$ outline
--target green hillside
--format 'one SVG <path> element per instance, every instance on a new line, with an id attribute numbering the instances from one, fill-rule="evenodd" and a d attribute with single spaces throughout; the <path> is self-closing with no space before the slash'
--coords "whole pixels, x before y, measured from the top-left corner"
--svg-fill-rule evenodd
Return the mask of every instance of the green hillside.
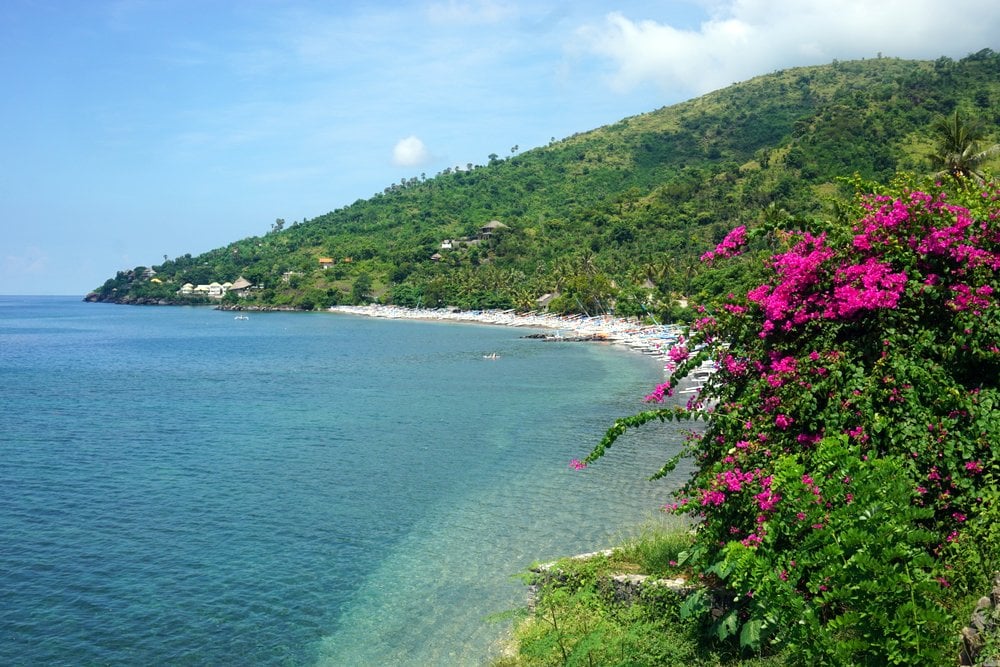
<path id="1" fill-rule="evenodd" d="M 549 306 L 555 310 L 637 314 L 645 308 L 665 317 L 680 316 L 675 300 L 713 290 L 700 278 L 698 257 L 736 225 L 769 216 L 806 216 L 835 211 L 835 201 L 849 189 L 839 178 L 855 174 L 883 183 L 898 171 L 929 173 L 934 120 L 957 111 L 986 123 L 995 141 L 1000 120 L 1000 55 L 987 49 L 960 60 L 915 61 L 881 58 L 778 71 L 681 103 L 504 157 L 491 156 L 488 163 L 404 180 L 369 198 L 299 223 L 276 222 L 272 231 L 194 256 L 184 255 L 155 266 L 120 272 L 87 298 L 125 303 L 214 301 L 208 297 L 179 294 L 184 284 L 235 283 L 241 276 L 254 287 L 227 293 L 223 302 L 310 309 L 374 299 L 412 306 L 533 308 L 542 294 L 558 294 Z M 480 230 L 493 220 L 504 225 L 485 235 Z"/>

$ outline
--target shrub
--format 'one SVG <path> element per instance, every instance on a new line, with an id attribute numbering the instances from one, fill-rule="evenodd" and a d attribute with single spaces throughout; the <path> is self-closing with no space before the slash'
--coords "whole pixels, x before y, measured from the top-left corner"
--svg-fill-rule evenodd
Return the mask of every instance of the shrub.
<path id="1" fill-rule="evenodd" d="M 996 511 L 996 442 L 1000 437 L 1000 314 L 997 272 L 1000 267 L 1000 190 L 994 182 L 977 192 L 965 184 L 917 186 L 905 177 L 885 188 L 858 195 L 846 223 L 774 221 L 750 230 L 737 229 L 704 258 L 710 262 L 751 262 L 758 282 L 728 294 L 692 324 L 690 340 L 673 356 L 681 367 L 648 397 L 661 402 L 687 373 L 711 359 L 719 370 L 687 406 L 658 408 L 618 421 L 586 459 L 593 462 L 627 429 L 657 419 L 707 419 L 708 426 L 656 475 L 670 473 L 681 455 L 695 458 L 696 470 L 678 494 L 675 510 L 699 519 L 696 540 L 685 561 L 708 580 L 727 587 L 736 599 L 729 612 L 707 626 L 719 637 L 739 637 L 742 645 L 754 649 L 769 641 L 794 645 L 804 660 L 838 664 L 942 664 L 957 622 L 936 607 L 950 585 L 946 557 L 973 527 L 982 533 L 989 524 L 976 519 Z M 685 606 L 691 615 L 708 609 L 697 597 Z"/>

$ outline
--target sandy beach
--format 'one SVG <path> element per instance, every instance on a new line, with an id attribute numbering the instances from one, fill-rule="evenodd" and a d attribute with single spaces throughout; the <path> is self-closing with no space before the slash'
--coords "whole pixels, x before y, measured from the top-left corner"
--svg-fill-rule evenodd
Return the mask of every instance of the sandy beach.
<path id="1" fill-rule="evenodd" d="M 665 356 L 668 349 L 675 343 L 683 330 L 674 325 L 647 325 L 634 320 L 616 318 L 608 316 L 588 317 L 579 315 L 563 316 L 546 313 L 520 313 L 510 310 L 465 311 L 446 309 L 417 309 L 386 305 L 371 304 L 360 306 L 334 306 L 330 308 L 331 312 L 389 319 L 409 319 L 474 323 L 537 329 L 551 330 L 550 339 L 595 340 L 626 346 L 636 351 L 655 356 Z"/>

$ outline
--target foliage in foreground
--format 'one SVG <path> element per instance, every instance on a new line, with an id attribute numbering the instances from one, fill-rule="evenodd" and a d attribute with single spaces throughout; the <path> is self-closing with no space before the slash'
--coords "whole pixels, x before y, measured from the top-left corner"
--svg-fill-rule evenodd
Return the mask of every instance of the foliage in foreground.
<path id="1" fill-rule="evenodd" d="M 610 574 L 638 570 L 647 573 L 664 573 L 682 550 L 691 545 L 690 532 L 656 530 L 624 543 L 609 556 L 600 556 L 584 560 L 566 559 L 554 565 L 560 575 L 550 580 L 541 590 L 533 616 L 518 626 L 514 636 L 517 652 L 494 662 L 494 667 L 539 667 L 553 665 L 651 665 L 672 666 L 738 664 L 747 667 L 784 664 L 778 659 L 736 659 L 723 647 L 701 641 L 696 622 L 680 617 L 681 598 L 670 590 L 647 587 L 637 599 L 625 604 L 613 601 L 607 583 Z"/>
<path id="2" fill-rule="evenodd" d="M 595 461 L 626 429 L 652 420 L 704 417 L 708 427 L 689 441 L 681 455 L 693 456 L 698 466 L 671 509 L 700 519 L 695 543 L 680 561 L 711 586 L 726 589 L 735 598 L 732 608 L 718 619 L 708 614 L 707 595 L 693 596 L 683 609 L 717 639 L 730 638 L 748 651 L 783 646 L 802 664 L 948 664 L 954 662 L 965 599 L 988 590 L 989 570 L 997 565 L 997 442 L 1000 437 L 1000 315 L 997 271 L 1000 267 L 1000 189 L 995 182 L 976 189 L 962 178 L 922 187 L 907 179 L 857 197 L 844 221 L 736 229 L 704 259 L 712 263 L 749 261 L 759 279 L 747 289 L 731 293 L 694 325 L 692 339 L 671 353 L 681 366 L 649 399 L 662 401 L 692 369 L 711 358 L 719 367 L 699 396 L 684 407 L 662 407 L 619 421 L 586 460 Z M 669 473 L 675 458 L 658 475 Z"/>

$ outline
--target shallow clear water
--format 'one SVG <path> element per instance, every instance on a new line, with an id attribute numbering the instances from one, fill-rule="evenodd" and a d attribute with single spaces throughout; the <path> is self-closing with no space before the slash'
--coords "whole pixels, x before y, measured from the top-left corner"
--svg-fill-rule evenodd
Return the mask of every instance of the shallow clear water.
<path id="1" fill-rule="evenodd" d="M 368 319 L 333 314 L 253 313 L 247 322 L 208 308 L 157 308 L 84 304 L 72 298 L 0 296 L 0 664 L 109 664 L 474 665 L 486 662 L 509 625 L 488 618 L 524 604 L 524 587 L 512 577 L 534 561 L 603 548 L 654 516 L 678 480 L 646 481 L 681 440 L 673 425 L 648 427 L 620 441 L 605 461 L 580 473 L 569 469 L 568 460 L 586 454 L 615 417 L 641 409 L 640 397 L 662 377 L 655 361 L 599 344 L 549 344 L 523 339 L 524 329 Z"/>

